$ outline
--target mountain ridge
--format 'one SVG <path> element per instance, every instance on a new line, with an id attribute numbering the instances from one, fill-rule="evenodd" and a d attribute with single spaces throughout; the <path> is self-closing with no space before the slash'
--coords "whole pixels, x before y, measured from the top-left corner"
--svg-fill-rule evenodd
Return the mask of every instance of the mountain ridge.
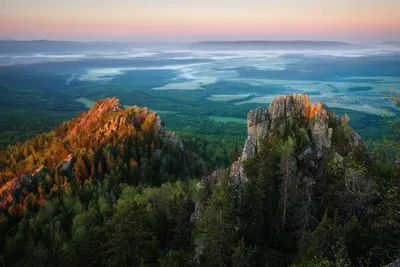
<path id="1" fill-rule="evenodd" d="M 307 40 L 236 40 L 232 41 L 226 40 L 210 40 L 208 41 L 199 41 L 194 43 L 197 44 L 233 44 L 231 45 L 240 44 L 262 44 L 269 45 L 267 44 L 276 45 L 288 44 L 307 45 L 305 44 L 312 45 L 310 44 L 319 45 L 351 45 L 350 43 L 339 41 L 329 41 Z"/>
<path id="2" fill-rule="evenodd" d="M 121 143 L 121 147 L 130 147 L 133 140 L 139 147 L 138 141 L 145 146 L 150 144 L 152 153 L 161 148 L 161 143 L 177 147 L 179 153 L 184 150 L 182 142 L 174 132 L 168 131 L 158 115 L 154 112 L 150 112 L 147 107 L 143 108 L 135 106 L 125 108 L 117 98 L 109 98 L 99 101 L 88 111 L 48 133 L 37 136 L 23 143 L 18 144 L 7 150 L 2 150 L 0 165 L 0 209 L 5 209 L 16 202 L 22 196 L 28 194 L 22 191 L 35 192 L 39 183 L 47 175 L 56 175 L 65 176 L 73 183 L 77 183 L 77 176 L 76 163 L 80 158 L 83 162 L 81 171 L 94 179 L 97 173 L 105 172 L 112 167 L 114 160 L 120 161 L 120 159 L 110 159 L 102 150 L 117 142 Z M 142 158 L 132 155 L 121 155 L 122 158 L 128 156 L 125 164 L 130 164 L 134 167 Z M 20 159 L 16 161 L 14 165 L 6 167 L 7 158 L 12 157 L 13 153 L 19 155 Z M 143 153 L 144 158 L 153 156 L 148 153 Z M 84 181 L 90 177 L 81 177 Z"/>

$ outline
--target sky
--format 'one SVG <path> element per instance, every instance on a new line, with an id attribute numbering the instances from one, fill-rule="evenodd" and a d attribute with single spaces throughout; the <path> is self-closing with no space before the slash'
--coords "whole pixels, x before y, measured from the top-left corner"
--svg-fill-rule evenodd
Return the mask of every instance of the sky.
<path id="1" fill-rule="evenodd" d="M 263 39 L 284 40 L 288 39 L 319 40 L 334 40 L 358 42 L 370 42 L 392 40 L 400 41 L 400 0 L 204 0 L 37 0 L 0 0 L 0 39 L 22 39 L 79 40 L 88 41 L 92 40 L 121 41 L 160 40 L 158 41 L 221 39 Z"/>

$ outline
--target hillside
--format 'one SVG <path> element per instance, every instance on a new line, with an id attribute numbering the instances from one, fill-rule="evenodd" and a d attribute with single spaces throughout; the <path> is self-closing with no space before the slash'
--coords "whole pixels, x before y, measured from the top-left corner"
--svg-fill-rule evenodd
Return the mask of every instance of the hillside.
<path id="1" fill-rule="evenodd" d="M 184 170 L 186 161 L 182 141 L 172 132 L 167 131 L 157 114 L 145 108 L 134 107 L 124 108 L 116 98 L 109 98 L 96 103 L 91 110 L 64 124 L 49 133 L 39 135 L 32 139 L 14 146 L 7 150 L 0 151 L 0 209 L 7 209 L 10 205 L 23 202 L 25 197 L 32 193 L 37 194 L 40 200 L 48 199 L 63 192 L 66 187 L 75 186 L 89 181 L 101 179 L 109 173 L 115 171 L 121 174 L 124 182 L 134 185 L 141 183 L 146 184 L 157 185 L 170 180 L 176 180 Z"/>
<path id="2" fill-rule="evenodd" d="M 268 107 L 251 110 L 247 117 L 247 135 L 242 153 L 237 147 L 231 153 L 232 166 L 228 169 L 207 169 L 207 160 L 199 157 L 200 140 L 191 143 L 168 130 L 156 113 L 136 106 L 126 108 L 115 98 L 100 100 L 87 112 L 51 131 L 1 151 L 0 157 L 0 261 L 6 266 L 292 266 L 381 266 L 399 258 L 400 220 L 398 209 L 400 202 L 400 165 L 370 152 L 361 137 L 348 124 L 351 119 L 347 114 L 339 118 L 322 103 L 310 105 L 307 95 L 296 94 L 276 98 Z"/>

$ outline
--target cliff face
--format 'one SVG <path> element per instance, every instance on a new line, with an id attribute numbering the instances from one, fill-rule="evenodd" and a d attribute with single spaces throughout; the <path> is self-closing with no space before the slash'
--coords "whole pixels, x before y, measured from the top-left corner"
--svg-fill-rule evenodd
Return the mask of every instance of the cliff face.
<path id="1" fill-rule="evenodd" d="M 295 94 L 291 95 L 277 97 L 269 106 L 268 109 L 258 108 L 252 110 L 248 113 L 247 120 L 248 134 L 245 143 L 242 155 L 239 160 L 233 163 L 231 170 L 231 175 L 235 177 L 238 183 L 243 183 L 246 179 L 243 173 L 243 162 L 258 152 L 263 149 L 263 139 L 268 135 L 275 135 L 281 138 L 291 135 L 295 132 L 301 135 L 294 138 L 303 138 L 307 144 L 297 156 L 297 160 L 316 166 L 319 162 L 323 162 L 333 153 L 337 158 L 341 157 L 340 153 L 346 153 L 352 149 L 356 149 L 360 151 L 365 151 L 366 147 L 361 138 L 354 130 L 350 128 L 347 124 L 350 119 L 346 113 L 340 120 L 331 112 L 325 104 L 319 103 L 310 105 L 308 96 L 303 94 Z M 341 142 L 340 146 L 333 146 L 333 142 L 337 140 L 339 138 Z"/>

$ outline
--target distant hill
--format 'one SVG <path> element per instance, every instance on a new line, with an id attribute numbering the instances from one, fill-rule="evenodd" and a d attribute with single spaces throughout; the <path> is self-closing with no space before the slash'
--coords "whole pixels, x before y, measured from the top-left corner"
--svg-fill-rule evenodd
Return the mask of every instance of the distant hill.
<path id="1" fill-rule="evenodd" d="M 210 41 L 203 41 L 197 42 L 193 44 L 194 46 L 211 47 L 215 47 L 240 48 L 247 48 L 270 49 L 279 49 L 286 48 L 295 49 L 299 49 L 332 48 L 341 48 L 345 47 L 348 48 L 357 46 L 345 42 L 331 41 L 311 41 L 299 40 L 281 41 L 251 40 L 229 41 L 224 41 L 212 40 Z"/>
<path id="2" fill-rule="evenodd" d="M 387 45 L 389 45 L 400 46 L 400 41 L 385 41 L 383 42 L 382 43 L 382 44 Z"/>
<path id="3" fill-rule="evenodd" d="M 131 46 L 134 44 L 125 43 L 103 42 L 87 42 L 65 41 L 39 40 L 31 40 L 27 41 L 15 40 L 0 40 L 0 54 L 14 54 L 45 53 L 64 53 L 79 52 L 89 50 L 113 50 L 122 48 L 126 48 L 127 46 Z"/>
<path id="4" fill-rule="evenodd" d="M 347 43 L 343 42 L 333 41 L 309 41 L 301 40 L 279 41 L 274 41 L 256 40 L 252 40 L 230 41 L 223 41 L 214 40 L 210 41 L 202 41 L 194 43 L 196 45 L 224 45 L 239 46 L 246 45 L 267 46 L 265 47 L 272 46 L 278 46 L 276 45 L 283 46 L 352 46 L 352 44 Z"/>

